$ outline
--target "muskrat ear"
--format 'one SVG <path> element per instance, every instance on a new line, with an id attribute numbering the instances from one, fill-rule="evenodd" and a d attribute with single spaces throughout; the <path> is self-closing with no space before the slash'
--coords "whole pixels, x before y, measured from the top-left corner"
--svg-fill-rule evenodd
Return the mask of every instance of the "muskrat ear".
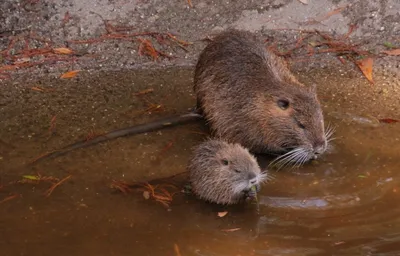
<path id="1" fill-rule="evenodd" d="M 288 109 L 290 104 L 289 101 L 290 100 L 284 99 L 278 99 L 277 101 L 277 105 L 280 106 L 278 107 L 284 110 Z"/>

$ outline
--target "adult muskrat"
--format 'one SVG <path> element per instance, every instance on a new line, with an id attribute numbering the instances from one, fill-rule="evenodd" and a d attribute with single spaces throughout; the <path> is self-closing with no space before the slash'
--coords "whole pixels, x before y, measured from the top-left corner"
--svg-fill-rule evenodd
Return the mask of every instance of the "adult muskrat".
<path id="1" fill-rule="evenodd" d="M 316 95 L 315 87 L 307 87 L 298 82 L 286 66 L 283 60 L 268 50 L 252 33 L 234 30 L 230 30 L 219 35 L 202 51 L 196 66 L 194 79 L 198 110 L 202 111 L 214 134 L 225 140 L 238 143 L 255 153 L 284 153 L 277 160 L 281 166 L 290 163 L 299 165 L 324 152 L 327 145 L 327 139 L 331 134 L 330 130 L 325 133 L 322 111 Z M 124 136 L 152 131 L 200 119 L 201 115 L 197 112 L 186 114 L 109 132 L 89 141 L 81 141 L 45 155 L 43 157 L 60 155 L 72 150 Z"/>
<path id="2" fill-rule="evenodd" d="M 266 48 L 252 33 L 234 30 L 230 30 L 219 35 L 204 49 L 200 56 L 195 70 L 194 87 L 197 97 L 197 103 L 215 136 L 230 142 L 238 143 L 247 148 L 253 153 L 286 153 L 279 157 L 278 161 L 282 165 L 290 163 L 301 164 L 323 153 L 327 146 L 327 139 L 331 134 L 329 128 L 325 134 L 323 115 L 316 93 L 315 86 L 307 87 L 299 82 L 290 72 L 284 61 Z"/>
<path id="3" fill-rule="evenodd" d="M 257 192 L 260 188 L 260 184 L 268 178 L 266 172 L 261 172 L 260 168 L 254 156 L 246 149 L 238 144 L 233 144 L 218 140 L 211 139 L 202 143 L 193 150 L 193 155 L 188 164 L 189 177 L 192 191 L 200 198 L 218 204 L 234 204 L 239 202 L 252 194 L 252 186 L 256 186 Z"/>

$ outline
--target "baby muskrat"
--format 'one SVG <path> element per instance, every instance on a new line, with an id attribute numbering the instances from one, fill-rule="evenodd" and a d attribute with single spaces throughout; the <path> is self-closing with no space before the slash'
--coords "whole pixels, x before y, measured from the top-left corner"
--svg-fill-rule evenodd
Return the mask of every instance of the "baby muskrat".
<path id="1" fill-rule="evenodd" d="M 227 205 L 239 203 L 247 197 L 252 195 L 253 191 L 251 187 L 255 186 L 257 192 L 260 188 L 260 184 L 268 178 L 266 172 L 262 172 L 254 156 L 250 154 L 248 150 L 238 144 L 232 144 L 219 140 L 211 139 L 202 143 L 194 149 L 193 154 L 188 166 L 191 188 L 194 194 L 200 198 L 210 202 Z"/>
<path id="2" fill-rule="evenodd" d="M 247 148 L 253 153 L 277 153 L 282 155 L 275 161 L 282 166 L 290 163 L 299 165 L 325 152 L 328 138 L 332 132 L 329 128 L 325 132 L 322 110 L 314 87 L 307 87 L 300 83 L 290 72 L 284 61 L 266 48 L 252 33 L 234 30 L 230 30 L 219 35 L 203 50 L 196 66 L 194 80 L 194 87 L 197 97 L 197 105 L 203 112 L 203 116 L 208 122 L 215 136 L 232 143 L 238 143 Z"/>

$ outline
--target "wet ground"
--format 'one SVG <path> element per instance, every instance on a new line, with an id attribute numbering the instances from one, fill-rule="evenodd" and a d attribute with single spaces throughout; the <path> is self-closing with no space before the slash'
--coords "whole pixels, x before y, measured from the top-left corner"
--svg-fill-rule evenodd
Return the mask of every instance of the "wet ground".
<path id="1" fill-rule="evenodd" d="M 323 70 L 300 74 L 301 80 L 308 84 L 318 81 L 318 88 L 327 121 L 336 126 L 336 133 L 330 149 L 323 157 L 296 170 L 270 171 L 276 178 L 264 186 L 259 194 L 260 210 L 258 214 L 253 204 L 225 208 L 206 203 L 188 195 L 176 194 L 168 209 L 152 199 L 145 199 L 141 191 L 133 191 L 126 195 L 109 187 L 113 180 L 126 181 L 146 181 L 170 176 L 184 171 L 192 148 L 206 138 L 207 130 L 203 123 L 199 122 L 151 133 L 118 139 L 91 147 L 74 151 L 54 159 L 50 158 L 34 164 L 29 163 L 40 155 L 95 134 L 188 111 L 196 103 L 192 91 L 192 69 L 160 69 L 117 72 L 81 72 L 77 78 L 64 80 L 48 78 L 33 82 L 9 82 L 0 89 L 0 159 L 1 177 L 0 200 L 16 195 L 0 203 L 0 241 L 1 255 L 179 255 L 174 249 L 175 244 L 184 255 L 400 255 L 400 187 L 400 124 L 379 123 L 378 118 L 400 118 L 398 102 L 400 92 L 395 78 L 376 75 L 376 85 L 372 86 L 357 71 Z M 55 188 L 49 197 L 44 196 L 50 184 L 44 181 L 34 184 L 15 183 L 25 175 L 39 175 L 43 177 L 70 178 Z M 155 90 L 151 93 L 139 96 L 134 94 L 150 88 Z M 264 166 L 269 160 L 259 156 L 260 161 Z M 217 212 L 228 211 L 226 216 L 218 217 Z M 182 178 L 179 186 L 184 186 L 186 181 Z M 37 86 L 45 91 L 32 90 Z"/>

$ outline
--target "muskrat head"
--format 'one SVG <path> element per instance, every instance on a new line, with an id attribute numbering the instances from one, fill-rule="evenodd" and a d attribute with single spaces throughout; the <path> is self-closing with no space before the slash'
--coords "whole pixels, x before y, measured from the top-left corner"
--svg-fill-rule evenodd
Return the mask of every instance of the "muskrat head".
<path id="1" fill-rule="evenodd" d="M 217 151 L 216 157 L 219 164 L 219 175 L 221 180 L 225 180 L 226 184 L 229 184 L 232 193 L 235 195 L 241 194 L 242 192 L 250 190 L 252 186 L 256 186 L 258 189 L 260 184 L 268 178 L 266 172 L 262 172 L 254 156 L 249 153 L 249 151 L 238 144 L 232 144 L 228 147 L 224 148 L 218 152 Z"/>
<path id="2" fill-rule="evenodd" d="M 309 160 L 314 159 L 319 155 L 325 152 L 328 140 L 331 135 L 331 130 L 325 131 L 323 115 L 321 107 L 317 97 L 315 86 L 309 87 L 310 88 L 290 85 L 281 87 L 276 93 L 273 92 L 266 95 L 266 102 L 270 118 L 266 119 L 268 130 L 268 139 L 274 147 L 273 150 L 285 153 L 272 162 L 279 167 L 287 165 L 300 165 Z"/>

